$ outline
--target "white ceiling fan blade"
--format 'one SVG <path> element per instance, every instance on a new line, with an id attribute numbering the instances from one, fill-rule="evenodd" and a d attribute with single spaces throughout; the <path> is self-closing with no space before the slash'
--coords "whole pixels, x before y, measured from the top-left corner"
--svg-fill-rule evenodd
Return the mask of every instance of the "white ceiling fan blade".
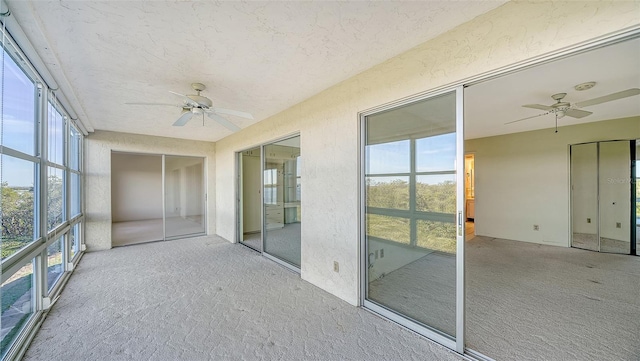
<path id="1" fill-rule="evenodd" d="M 582 118 L 587 116 L 593 114 L 592 112 L 582 110 L 574 109 L 568 109 L 565 111 L 565 115 L 568 116 L 575 118 Z"/>
<path id="2" fill-rule="evenodd" d="M 192 118 L 194 114 L 190 111 L 185 111 L 173 124 L 173 126 L 183 126 Z"/>
<path id="3" fill-rule="evenodd" d="M 181 107 L 182 105 L 171 104 L 167 103 L 143 103 L 131 102 L 127 102 L 126 105 L 147 105 L 162 106 L 166 106 Z"/>
<path id="4" fill-rule="evenodd" d="M 254 119 L 252 115 L 249 113 L 234 110 L 222 108 L 215 107 L 211 109 L 218 113 L 237 116 L 248 119 Z"/>
<path id="5" fill-rule="evenodd" d="M 549 106 L 538 104 L 527 104 L 525 105 L 521 105 L 524 107 L 536 109 L 542 110 L 549 111 L 553 109 L 551 106 Z"/>
<path id="6" fill-rule="evenodd" d="M 197 107 L 199 106 L 199 104 L 187 96 L 182 94 L 171 91 L 168 91 L 171 93 L 179 96 L 183 99 L 185 103 L 192 106 Z"/>
<path id="7" fill-rule="evenodd" d="M 213 112 L 207 112 L 207 115 L 211 118 L 227 128 L 234 132 L 238 131 L 242 128 L 240 128 L 223 117 L 222 117 L 218 115 Z"/>
<path id="8" fill-rule="evenodd" d="M 614 93 L 604 96 L 588 100 L 581 102 L 575 104 L 576 107 L 581 108 L 599 104 L 628 97 L 640 94 L 640 88 L 632 88 L 626 90 Z"/>
<path id="9" fill-rule="evenodd" d="M 549 112 L 545 112 L 547 113 L 544 113 L 528 117 L 524 118 L 509 122 L 503 124 L 505 124 L 506 125 L 522 121 L 529 119 L 538 117 L 543 116 L 551 113 Z"/>

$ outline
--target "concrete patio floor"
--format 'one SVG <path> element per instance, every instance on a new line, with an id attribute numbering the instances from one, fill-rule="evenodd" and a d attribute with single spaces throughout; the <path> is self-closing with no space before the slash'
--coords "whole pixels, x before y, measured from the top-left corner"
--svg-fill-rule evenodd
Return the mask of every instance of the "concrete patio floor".
<path id="1" fill-rule="evenodd" d="M 34 340 L 25 356 L 25 360 L 439 360 L 459 360 L 463 358 L 449 350 L 362 309 L 355 307 L 304 281 L 297 275 L 241 245 L 231 244 L 219 237 L 209 236 L 165 242 L 150 243 L 85 254 Z"/>

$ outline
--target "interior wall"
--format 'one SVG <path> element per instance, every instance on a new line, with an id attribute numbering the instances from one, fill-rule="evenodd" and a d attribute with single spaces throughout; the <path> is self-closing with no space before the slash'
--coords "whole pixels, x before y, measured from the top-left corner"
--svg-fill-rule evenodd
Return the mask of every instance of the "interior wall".
<path id="1" fill-rule="evenodd" d="M 112 151 L 121 152 L 194 156 L 205 158 L 205 187 L 208 197 L 206 202 L 207 216 L 207 234 L 215 234 L 215 174 L 216 170 L 215 161 L 215 144 L 211 142 L 205 142 L 104 131 L 97 131 L 86 136 L 85 167 L 85 199 L 86 217 L 85 240 L 88 251 L 111 249 L 111 229 L 112 217 L 111 198 L 112 194 L 111 183 L 111 157 Z"/>
<path id="2" fill-rule="evenodd" d="M 301 150 L 304 160 L 301 170 L 304 218 L 302 226 L 302 278 L 353 304 L 358 304 L 359 264 L 359 151 L 358 112 L 537 56 L 606 34 L 640 24 L 640 4 L 633 2 L 509 2 L 458 27 L 336 85 L 282 112 L 219 141 L 216 145 L 216 165 L 220 171 L 216 173 L 216 222 L 218 235 L 230 240 L 235 239 L 235 152 L 299 131 Z M 549 239 L 559 233 L 561 228 L 549 232 Z M 339 273 L 334 271 L 334 261 L 339 263 Z"/>
<path id="3" fill-rule="evenodd" d="M 157 155 L 144 155 L 120 153 L 113 153 L 111 159 L 111 183 L 112 195 L 111 199 L 112 215 L 112 222 L 136 221 L 162 218 L 162 157 Z"/>
<path id="4" fill-rule="evenodd" d="M 553 129 L 549 129 L 469 140 L 464 143 L 466 151 L 474 152 L 476 176 L 475 191 L 475 230 L 477 235 L 568 247 L 570 243 L 570 195 L 569 186 L 570 166 L 569 145 L 593 141 L 631 139 L 640 137 L 640 116 L 564 127 L 560 127 L 557 134 Z M 534 225 L 540 226 L 538 232 L 533 229 Z"/>

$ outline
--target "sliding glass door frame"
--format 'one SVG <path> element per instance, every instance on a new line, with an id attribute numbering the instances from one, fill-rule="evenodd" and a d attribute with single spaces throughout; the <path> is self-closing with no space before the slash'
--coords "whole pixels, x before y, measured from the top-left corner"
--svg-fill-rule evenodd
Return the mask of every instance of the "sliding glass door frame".
<path id="1" fill-rule="evenodd" d="M 263 256 L 296 273 L 301 274 L 301 269 L 264 251 L 266 230 L 265 213 L 264 190 L 265 151 L 265 147 L 281 141 L 296 137 L 300 137 L 300 132 L 297 131 L 253 146 L 247 147 L 235 152 L 236 156 L 235 166 L 236 168 L 235 194 L 236 199 L 235 204 L 236 229 L 235 236 L 236 242 L 258 252 Z M 241 176 L 243 171 L 242 166 L 242 153 L 256 148 L 260 148 L 260 183 L 262 187 L 260 201 L 260 241 L 261 249 L 258 250 L 241 242 L 242 234 L 241 223 L 242 217 L 240 203 L 242 200 L 241 194 L 242 188 Z"/>
<path id="2" fill-rule="evenodd" d="M 359 210 L 358 214 L 360 247 L 359 254 L 360 283 L 359 296 L 361 306 L 441 344 L 461 354 L 465 352 L 465 288 L 464 247 L 465 227 L 464 216 L 465 212 L 464 195 L 464 119 L 463 105 L 464 95 L 464 86 L 455 86 L 408 98 L 366 111 L 359 113 Z M 373 301 L 367 300 L 368 280 L 368 247 L 366 235 L 366 163 L 366 117 L 379 113 L 440 96 L 455 92 L 456 102 L 455 106 L 456 118 L 456 217 L 456 279 L 455 283 L 456 295 L 456 317 L 455 321 L 456 337 L 450 336 L 436 329 L 417 322 Z"/>
<path id="3" fill-rule="evenodd" d="M 262 249 L 261 251 L 263 256 L 281 265 L 290 270 L 299 274 L 301 273 L 301 269 L 290 263 L 270 254 L 265 251 L 265 237 L 267 233 L 267 225 L 265 221 L 265 217 L 264 186 L 264 179 L 265 163 L 266 159 L 265 152 L 266 147 L 275 143 L 296 137 L 300 137 L 300 132 L 295 132 L 284 136 L 273 139 L 260 145 L 261 152 L 260 156 L 261 162 L 261 184 L 262 188 L 261 205 L 261 241 Z"/>
<path id="4" fill-rule="evenodd" d="M 243 207 L 244 197 L 242 194 L 244 185 L 243 162 L 243 153 L 249 151 L 256 149 L 260 149 L 260 164 L 261 162 L 260 170 L 261 174 L 260 181 L 263 182 L 262 176 L 263 152 L 263 144 L 252 146 L 235 152 L 236 156 L 235 164 L 236 170 L 235 195 L 236 193 L 235 202 L 236 211 L 235 211 L 236 223 L 235 242 L 243 245 L 262 254 L 264 248 L 263 237 L 264 217 L 263 196 L 261 190 L 260 215 L 260 249 L 257 249 L 243 242 L 243 230 L 245 219 L 244 221 Z"/>

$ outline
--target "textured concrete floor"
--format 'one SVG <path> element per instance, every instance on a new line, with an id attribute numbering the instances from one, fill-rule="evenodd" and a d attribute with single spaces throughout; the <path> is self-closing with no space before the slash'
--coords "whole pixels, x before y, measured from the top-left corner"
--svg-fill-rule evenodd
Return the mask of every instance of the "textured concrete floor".
<path id="1" fill-rule="evenodd" d="M 86 254 L 70 279 L 59 300 L 52 309 L 25 356 L 25 360 L 330 360 L 457 360 L 463 359 L 449 350 L 403 329 L 397 325 L 350 305 L 302 280 L 295 274 L 243 246 L 231 244 L 217 237 L 201 237 L 190 239 L 143 244 Z"/>

